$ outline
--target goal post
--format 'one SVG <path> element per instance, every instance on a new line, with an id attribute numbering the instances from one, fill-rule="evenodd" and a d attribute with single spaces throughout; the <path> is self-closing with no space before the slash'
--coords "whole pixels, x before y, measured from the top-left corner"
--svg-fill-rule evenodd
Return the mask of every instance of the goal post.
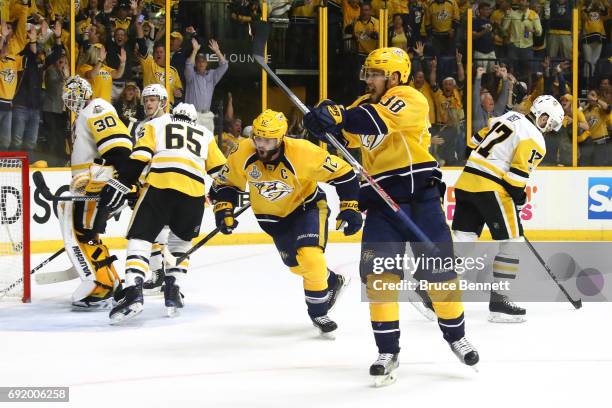
<path id="1" fill-rule="evenodd" d="M 0 294 L 7 294 L 0 297 L 6 299 L 20 299 L 24 302 L 29 302 L 31 297 L 30 272 L 30 207 L 29 168 L 27 152 L 4 152 L 0 151 Z"/>

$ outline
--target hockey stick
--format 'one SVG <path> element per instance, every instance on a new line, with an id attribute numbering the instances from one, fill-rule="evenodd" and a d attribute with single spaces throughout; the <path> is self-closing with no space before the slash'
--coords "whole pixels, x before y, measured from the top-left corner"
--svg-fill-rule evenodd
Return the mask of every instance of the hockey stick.
<path id="1" fill-rule="evenodd" d="M 40 171 L 37 171 L 32 174 L 32 178 L 37 188 L 40 192 L 43 197 L 48 201 L 98 201 L 100 196 L 71 196 L 53 195 L 51 192 L 44 179 L 44 177 Z"/>
<path id="2" fill-rule="evenodd" d="M 44 285 L 62 282 L 72 280 L 80 277 L 73 265 L 71 267 L 65 270 L 41 273 L 35 275 L 35 279 L 36 283 L 40 285 Z"/>
<path id="3" fill-rule="evenodd" d="M 43 261 L 38 265 L 30 271 L 30 275 L 32 275 L 39 270 L 56 258 L 64 252 L 65 252 L 65 247 L 62 247 L 53 254 L 48 258 Z M 71 277 L 73 273 L 70 268 L 64 271 L 53 272 L 49 273 L 55 275 L 56 282 L 75 279 Z M 10 291 L 22 283 L 25 278 L 22 276 L 12 284 L 5 288 L 0 290 L 0 300 L 7 295 L 9 291 Z M 121 207 L 111 214 L 109 215 L 109 219 L 122 211 L 127 206 L 127 202 L 121 206 Z M 38 284 L 38 279 L 35 278 L 37 282 Z M 47 282 L 50 283 L 55 283 L 53 282 Z"/>
<path id="4" fill-rule="evenodd" d="M 46 259 L 37 266 L 30 271 L 31 275 L 49 263 L 60 255 L 65 251 L 65 248 L 61 248 L 56 252 L 48 258 Z M 24 279 L 23 275 L 17 280 L 13 283 L 4 289 L 0 290 L 0 299 L 7 295 L 9 291 L 10 291 L 22 283 Z"/>
<path id="5" fill-rule="evenodd" d="M 205 244 L 211 239 L 220 231 L 219 228 L 216 228 L 190 248 L 187 252 L 179 257 L 178 258 L 171 254 L 166 245 L 164 247 L 163 251 L 164 261 L 167 266 L 171 267 L 179 265 L 183 261 Z M 236 218 L 244 212 L 249 208 L 250 208 L 251 204 L 249 203 L 238 210 L 234 214 L 234 218 Z"/>
<path id="6" fill-rule="evenodd" d="M 333 135 L 326 133 L 326 137 L 329 143 L 335 147 L 351 165 L 366 181 L 386 203 L 405 227 L 416 236 L 418 240 L 424 243 L 428 250 L 433 252 L 437 252 L 437 248 L 415 223 L 407 216 L 401 208 L 386 192 L 378 183 Z M 304 114 L 309 112 L 308 108 L 283 82 L 267 64 L 264 54 L 269 31 L 269 24 L 263 21 L 256 22 L 253 49 L 253 57 L 258 64 L 265 70 L 269 77 L 277 84 L 300 111 Z"/>
<path id="7" fill-rule="evenodd" d="M 559 282 L 557 277 L 553 274 L 551 269 L 546 263 L 531 243 L 524 235 L 525 242 L 534 255 L 549 275 L 557 285 L 570 303 L 572 304 L 575 309 L 580 309 L 582 306 L 582 302 L 580 298 L 575 301 L 560 282 Z"/>

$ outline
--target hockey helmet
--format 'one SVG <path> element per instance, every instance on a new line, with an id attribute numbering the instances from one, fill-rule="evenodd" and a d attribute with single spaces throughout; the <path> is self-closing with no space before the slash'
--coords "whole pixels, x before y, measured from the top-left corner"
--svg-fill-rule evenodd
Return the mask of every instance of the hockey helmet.
<path id="1" fill-rule="evenodd" d="M 558 131 L 561 127 L 565 114 L 562 106 L 552 95 L 541 95 L 535 99 L 531 107 L 531 112 L 535 118 L 535 125 L 541 132 L 546 133 L 544 132 Z M 539 119 L 542 114 L 547 114 L 548 118 L 544 126 L 539 126 Z"/>
<path id="2" fill-rule="evenodd" d="M 62 98 L 66 108 L 78 114 L 85 106 L 86 102 L 92 98 L 93 94 L 92 88 L 89 82 L 85 79 L 77 75 L 68 78 L 65 83 L 62 94 Z"/>
<path id="3" fill-rule="evenodd" d="M 282 112 L 277 112 L 267 108 L 266 110 L 256 117 L 254 121 L 253 120 L 252 133 L 253 137 L 259 137 L 271 139 L 277 139 L 281 141 L 287 132 L 288 126 L 288 122 L 285 116 Z"/>
<path id="4" fill-rule="evenodd" d="M 159 84 L 155 83 L 146 86 L 143 90 L 141 96 L 141 103 L 144 104 L 144 98 L 148 96 L 157 96 L 159 99 L 162 107 L 165 109 L 168 99 L 168 94 L 165 88 Z"/>
<path id="5" fill-rule="evenodd" d="M 365 81 L 368 77 L 368 70 L 373 69 L 379 70 L 384 72 L 384 76 L 388 79 L 394 72 L 398 72 L 400 77 L 400 83 L 407 83 L 411 70 L 411 62 L 407 53 L 402 49 L 395 47 L 386 47 L 382 48 L 379 48 L 371 52 L 367 57 L 360 73 L 360 80 Z"/>
<path id="6" fill-rule="evenodd" d="M 194 105 L 187 103 L 181 102 L 174 107 L 172 111 L 172 115 L 174 119 L 186 121 L 192 124 L 196 124 L 197 120 L 197 112 Z"/>

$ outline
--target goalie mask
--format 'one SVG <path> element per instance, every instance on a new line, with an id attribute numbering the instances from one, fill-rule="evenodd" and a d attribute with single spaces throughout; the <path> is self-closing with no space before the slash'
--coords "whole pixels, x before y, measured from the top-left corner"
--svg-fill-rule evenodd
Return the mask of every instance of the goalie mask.
<path id="1" fill-rule="evenodd" d="M 67 78 L 64 86 L 62 96 L 63 101 L 67 109 L 77 114 L 83 109 L 88 101 L 92 98 L 93 94 L 91 86 L 87 80 L 77 75 Z"/>

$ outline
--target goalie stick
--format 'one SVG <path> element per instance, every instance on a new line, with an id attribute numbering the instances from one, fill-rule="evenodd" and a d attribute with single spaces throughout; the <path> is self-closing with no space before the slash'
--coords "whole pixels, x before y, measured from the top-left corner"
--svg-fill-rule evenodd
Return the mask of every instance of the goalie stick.
<path id="1" fill-rule="evenodd" d="M 44 177 L 40 171 L 37 171 L 32 174 L 32 178 L 37 188 L 43 197 L 48 201 L 99 201 L 99 196 L 96 195 L 92 196 L 73 196 L 53 195 L 51 192 L 44 179 Z"/>
<path id="2" fill-rule="evenodd" d="M 179 257 L 178 258 L 171 254 L 166 245 L 164 247 L 163 251 L 164 261 L 168 267 L 173 267 L 178 265 L 205 244 L 211 239 L 220 231 L 219 228 L 215 228 L 206 236 L 199 241 L 194 245 L 184 254 Z M 249 208 L 250 208 L 251 204 L 250 203 L 237 210 L 234 214 L 234 218 L 236 218 L 244 212 Z"/>
<path id="3" fill-rule="evenodd" d="M 40 284 L 47 284 L 60 282 L 70 280 L 75 278 L 74 275 L 76 272 L 78 278 L 78 274 L 75 269 L 72 267 L 63 271 L 56 271 L 47 273 L 51 276 L 38 278 L 38 276 L 35 277 L 36 282 Z M 30 275 L 34 274 L 60 255 L 65 251 L 65 247 L 62 247 L 53 254 L 31 270 Z M 6 288 L 0 290 L 0 300 L 4 297 L 13 289 L 22 283 L 25 278 L 22 276 Z M 127 202 L 118 209 L 116 211 L 109 215 L 109 219 L 118 214 L 127 206 Z M 39 282 L 40 279 L 43 282 Z"/>
<path id="4" fill-rule="evenodd" d="M 547 264 L 528 239 L 524 235 L 525 242 L 534 255 L 538 260 L 543 267 L 565 296 L 575 309 L 580 309 L 582 306 L 582 302 L 580 298 L 574 300 L 563 285 L 559 282 L 558 278 L 554 275 L 551 269 Z"/>
<path id="5" fill-rule="evenodd" d="M 334 136 L 326 132 L 326 137 L 331 145 L 335 147 L 351 165 L 366 181 L 383 200 L 396 215 L 399 221 L 423 243 L 432 252 L 437 252 L 437 248 L 415 223 L 407 216 L 401 208 L 386 192 L 378 183 L 361 165 Z M 264 21 L 258 21 L 255 26 L 255 30 L 253 44 L 253 58 L 266 72 L 272 79 L 283 91 L 298 109 L 304 114 L 309 112 L 308 108 L 282 81 L 267 64 L 265 55 L 264 57 L 266 43 L 270 29 L 268 23 Z"/>

